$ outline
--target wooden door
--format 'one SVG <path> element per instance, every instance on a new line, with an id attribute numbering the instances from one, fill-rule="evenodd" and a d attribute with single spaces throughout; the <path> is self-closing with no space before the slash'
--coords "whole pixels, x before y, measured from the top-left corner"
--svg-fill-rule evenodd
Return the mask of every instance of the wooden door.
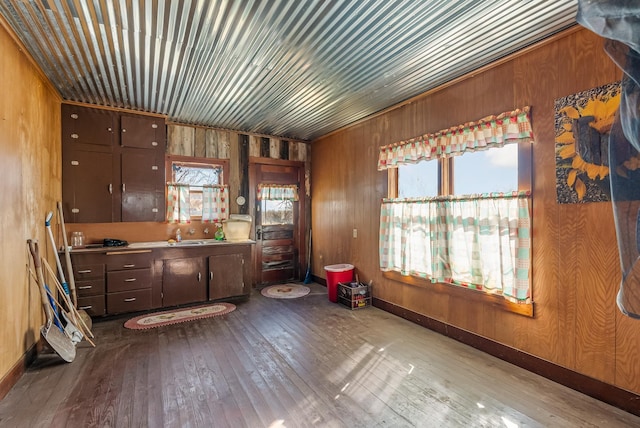
<path id="1" fill-rule="evenodd" d="M 251 207 L 255 215 L 255 233 L 256 247 L 255 266 L 256 284 L 263 285 L 299 279 L 302 271 L 301 262 L 305 260 L 304 241 L 304 209 L 304 164 L 300 162 L 268 160 L 257 160 L 250 165 Z M 298 185 L 299 201 L 266 201 L 257 199 L 257 189 L 259 184 L 293 184 Z"/>
<path id="2" fill-rule="evenodd" d="M 207 280 L 205 273 L 204 258 L 200 257 L 193 257 L 189 258 L 173 259 L 164 261 L 162 285 L 162 306 L 164 307 L 206 301 L 206 286 Z"/>

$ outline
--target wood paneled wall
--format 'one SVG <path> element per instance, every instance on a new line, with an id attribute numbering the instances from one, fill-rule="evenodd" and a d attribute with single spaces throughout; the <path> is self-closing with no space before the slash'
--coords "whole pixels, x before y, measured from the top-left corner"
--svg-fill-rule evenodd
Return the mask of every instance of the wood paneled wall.
<path id="1" fill-rule="evenodd" d="M 0 159 L 2 204 L 0 204 L 0 223 L 3 227 L 0 242 L 0 386 L 10 384 L 10 378 L 20 374 L 24 354 L 39 338 L 43 317 L 39 292 L 28 271 L 28 265 L 32 265 L 26 242 L 28 238 L 39 239 L 41 251 L 53 262 L 53 254 L 47 242 L 44 224 L 46 213 L 55 210 L 57 201 L 61 196 L 60 97 L 39 70 L 24 53 L 24 49 L 13 39 L 4 20 L 0 16 L 0 55 Z M 0 399 L 5 391 L 0 387 Z"/>
<path id="2" fill-rule="evenodd" d="M 312 142 L 312 194 L 313 274 L 325 278 L 323 266 L 335 263 L 353 263 L 361 280 L 373 280 L 373 293 L 378 298 L 488 338 L 621 388 L 640 393 L 640 321 L 629 319 L 617 310 L 615 299 L 621 278 L 612 210 L 610 203 L 559 205 L 556 201 L 554 135 L 554 99 L 618 80 L 622 75 L 603 50 L 603 40 L 587 30 L 576 28 L 562 33 L 551 40 L 383 113 Z M 435 292 L 428 287 L 415 287 L 383 278 L 378 266 L 378 237 L 380 200 L 387 195 L 387 174 L 376 170 L 379 146 L 517 108 L 532 105 L 532 120 L 536 141 L 533 147 L 533 295 L 535 303 L 535 317 L 528 318 L 480 304 L 473 304 L 461 298 Z M 353 229 L 358 229 L 357 238 L 353 238 Z"/>

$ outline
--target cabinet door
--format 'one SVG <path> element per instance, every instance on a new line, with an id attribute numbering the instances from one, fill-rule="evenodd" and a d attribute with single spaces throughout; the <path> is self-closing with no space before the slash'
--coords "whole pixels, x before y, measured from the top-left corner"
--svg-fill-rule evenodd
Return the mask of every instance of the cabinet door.
<path id="1" fill-rule="evenodd" d="M 113 143 L 114 134 L 114 130 L 117 126 L 117 115 L 112 111 L 62 104 L 62 145 L 75 144 L 82 144 L 104 146 L 110 147 Z"/>
<path id="2" fill-rule="evenodd" d="M 162 152 L 165 152 L 166 128 L 164 119 L 147 116 L 123 116 L 121 118 L 121 143 L 122 147 L 130 147 L 150 149 L 158 149 Z"/>
<path id="3" fill-rule="evenodd" d="M 205 259 L 203 258 L 183 258 L 181 259 L 170 259 L 164 261 L 162 288 L 163 301 L 161 306 L 165 307 L 206 301 L 206 294 Z"/>
<path id="4" fill-rule="evenodd" d="M 124 148 L 121 157 L 122 205 L 122 221 L 162 221 L 164 217 L 164 190 L 165 173 L 163 153 L 158 150 L 148 150 L 129 148 Z"/>
<path id="5" fill-rule="evenodd" d="M 215 300 L 247 294 L 245 290 L 244 271 L 244 258 L 242 254 L 227 254 L 223 255 L 210 256 L 208 259 L 209 273 L 209 300 Z"/>
<path id="6" fill-rule="evenodd" d="M 101 223 L 113 221 L 113 207 L 114 201 L 112 175 L 113 169 L 113 157 L 111 153 L 80 150 L 69 150 L 64 153 L 63 182 L 63 204 L 65 220 L 69 222 L 84 223 Z"/>

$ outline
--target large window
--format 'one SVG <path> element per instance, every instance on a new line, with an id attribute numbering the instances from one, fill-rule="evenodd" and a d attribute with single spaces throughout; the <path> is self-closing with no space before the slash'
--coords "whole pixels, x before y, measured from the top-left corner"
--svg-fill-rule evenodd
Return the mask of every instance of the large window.
<path id="1" fill-rule="evenodd" d="M 437 160 L 420 162 L 413 164 L 399 165 L 397 169 L 397 198 L 410 198 L 433 197 L 440 195 L 466 195 L 499 192 L 505 193 L 519 190 L 528 190 L 526 185 L 519 186 L 518 160 L 519 154 L 517 143 L 480 151 L 467 153 L 463 155 Z M 453 171 L 447 175 L 446 171 Z M 522 151 L 526 151 L 526 146 Z"/>
<path id="2" fill-rule="evenodd" d="M 380 266 L 387 277 L 413 283 L 424 281 L 435 284 L 449 284 L 479 291 L 495 300 L 504 299 L 505 307 L 518 306 L 517 312 L 530 315 L 531 302 L 530 281 L 530 235 L 531 131 L 527 112 L 516 111 L 491 118 L 493 130 L 485 122 L 457 127 L 439 134 L 421 137 L 381 148 L 379 169 L 387 169 L 389 176 L 389 198 L 382 201 L 380 227 Z"/>

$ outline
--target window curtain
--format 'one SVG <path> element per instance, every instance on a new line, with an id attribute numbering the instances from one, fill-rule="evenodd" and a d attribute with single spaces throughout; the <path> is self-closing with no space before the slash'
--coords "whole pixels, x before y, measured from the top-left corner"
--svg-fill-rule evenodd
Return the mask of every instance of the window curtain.
<path id="1" fill-rule="evenodd" d="M 506 112 L 496 116 L 489 116 L 480 120 L 440 131 L 434 134 L 426 134 L 403 141 L 380 147 L 378 163 L 378 170 L 383 170 L 403 164 L 407 164 L 444 157 L 460 155 L 468 151 L 485 150 L 492 147 L 500 147 L 507 143 L 533 142 L 533 136 L 529 113 L 529 106 L 509 112 Z"/>
<path id="2" fill-rule="evenodd" d="M 258 200 L 266 200 L 285 201 L 283 200 L 297 201 L 299 200 L 298 191 L 298 185 L 288 185 L 266 184 L 259 184 L 257 196 Z"/>
<path id="3" fill-rule="evenodd" d="M 397 271 L 404 275 L 413 275 L 429 279 L 433 282 L 450 283 L 502 295 L 510 301 L 521 303 L 531 303 L 530 278 L 530 192 L 515 192 L 511 194 L 494 193 L 461 197 L 442 197 L 406 200 L 384 198 L 381 209 L 379 246 L 380 268 L 384 271 Z"/>
<path id="4" fill-rule="evenodd" d="M 203 204 L 202 221 L 206 223 L 224 220 L 228 218 L 229 208 L 229 190 L 227 185 L 205 185 L 202 190 Z"/>
<path id="5" fill-rule="evenodd" d="M 166 220 L 171 223 L 190 223 L 191 220 L 190 215 L 190 200 L 189 185 L 176 183 L 167 183 L 167 207 Z"/>

